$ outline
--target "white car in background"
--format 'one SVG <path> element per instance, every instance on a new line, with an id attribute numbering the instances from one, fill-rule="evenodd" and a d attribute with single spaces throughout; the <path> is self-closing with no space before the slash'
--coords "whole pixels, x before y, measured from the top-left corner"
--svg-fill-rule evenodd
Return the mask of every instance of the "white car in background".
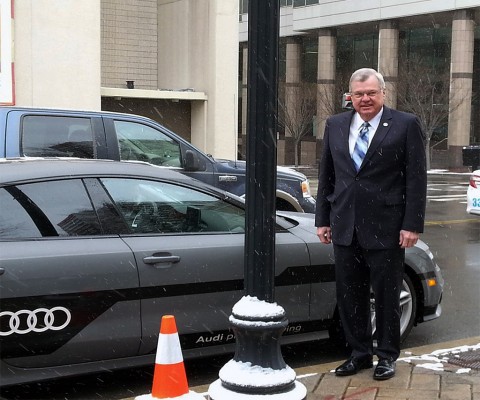
<path id="1" fill-rule="evenodd" d="M 475 214 L 480 215 L 480 170 L 475 170 L 470 177 L 469 185 L 467 192 L 467 212 L 471 214 Z"/>

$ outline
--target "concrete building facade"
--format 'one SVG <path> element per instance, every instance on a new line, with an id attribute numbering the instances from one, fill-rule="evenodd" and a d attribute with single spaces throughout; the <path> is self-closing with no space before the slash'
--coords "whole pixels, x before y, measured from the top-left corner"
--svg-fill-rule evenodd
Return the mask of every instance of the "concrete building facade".
<path id="1" fill-rule="evenodd" d="M 320 154 L 325 119 L 333 113 L 340 111 L 341 94 L 348 91 L 348 77 L 356 68 L 369 67 L 379 70 L 385 77 L 387 93 L 386 105 L 420 114 L 426 125 L 429 155 L 432 167 L 462 168 L 462 147 L 480 142 L 479 98 L 480 94 L 480 0 L 373 0 L 365 3 L 352 0 L 280 0 L 280 79 L 285 81 L 284 103 L 293 107 L 299 100 L 290 100 L 289 88 L 307 81 L 317 86 L 317 111 L 312 120 L 312 129 L 304 136 L 299 152 L 302 164 L 315 164 Z M 241 54 L 245 54 L 248 47 L 248 0 L 241 0 L 239 25 Z M 279 132 L 279 163 L 290 164 L 292 159 L 289 148 L 290 131 Z M 415 103 L 424 91 L 423 103 L 414 108 Z M 429 116 L 422 116 L 429 107 Z M 425 81 L 424 87 L 417 84 L 421 81 Z M 419 64 L 425 68 L 419 73 Z M 425 98 L 432 91 L 430 99 Z"/>
<path id="2" fill-rule="evenodd" d="M 0 0 L 12 5 L 14 18 L 12 33 L 14 68 L 14 103 L 21 106 L 98 109 L 136 113 L 148 116 L 160 122 L 206 152 L 218 157 L 237 158 L 237 150 L 243 153 L 246 133 L 246 113 L 248 34 L 248 0 L 84 0 Z M 360 3 L 353 0 L 280 0 L 280 97 L 286 113 L 302 101 L 301 93 L 309 91 L 309 101 L 316 103 L 316 114 L 311 117 L 310 130 L 301 140 L 299 150 L 295 148 L 294 134 L 288 129 L 278 130 L 278 160 L 280 164 L 294 164 L 296 151 L 301 164 L 315 164 L 320 152 L 325 118 L 340 110 L 341 94 L 349 89 L 344 82 L 355 68 L 374 67 L 385 75 L 387 87 L 387 105 L 402 109 L 409 94 L 414 93 L 412 74 L 405 74 L 418 59 L 426 59 L 438 77 L 432 84 L 439 93 L 448 86 L 447 100 L 437 99 L 430 105 L 437 111 L 446 110 L 446 117 L 429 122 L 432 166 L 459 168 L 462 163 L 461 151 L 464 146 L 480 142 L 480 0 L 376 0 Z M 448 73 L 447 86 L 439 77 Z"/>
<path id="3" fill-rule="evenodd" d="M 238 54 L 238 0 L 83 0 L 4 0 L 12 4 L 14 18 L 12 39 L 14 51 L 14 104 L 20 106 L 119 111 L 145 115 L 160 122 L 206 152 L 222 158 L 237 158 Z"/>
<path id="4" fill-rule="evenodd" d="M 67 0 L 17 0 L 12 2 L 14 18 L 13 34 L 14 50 L 14 76 L 15 104 L 23 106 L 100 109 L 101 87 L 100 72 L 101 68 L 100 17 L 100 2 L 93 0 L 88 0 L 80 2 Z"/>

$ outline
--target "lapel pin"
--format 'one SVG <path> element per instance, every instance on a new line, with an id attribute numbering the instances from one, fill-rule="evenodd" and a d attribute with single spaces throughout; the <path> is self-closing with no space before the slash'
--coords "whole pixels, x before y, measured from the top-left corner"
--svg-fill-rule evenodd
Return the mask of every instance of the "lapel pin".
<path id="1" fill-rule="evenodd" d="M 388 125 L 387 121 L 386 123 L 385 121 L 383 124 L 384 127 L 387 127 Z"/>

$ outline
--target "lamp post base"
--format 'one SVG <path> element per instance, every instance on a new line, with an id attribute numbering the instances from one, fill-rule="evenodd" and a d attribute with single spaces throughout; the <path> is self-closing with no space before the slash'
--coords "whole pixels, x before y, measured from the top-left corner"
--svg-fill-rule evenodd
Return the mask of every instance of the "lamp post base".
<path id="1" fill-rule="evenodd" d="M 223 386 L 221 381 L 219 378 L 210 385 L 208 393 L 208 400 L 306 400 L 307 396 L 307 392 L 306 388 L 302 383 L 295 381 L 290 389 L 284 392 L 265 394 L 241 393 L 231 390 Z"/>
<path id="2" fill-rule="evenodd" d="M 211 400 L 261 399 L 290 400 L 302 400 L 306 398 L 306 388 L 296 380 L 295 371 L 286 364 L 281 354 L 280 337 L 288 324 L 284 309 L 276 304 L 258 300 L 256 297 L 245 296 L 233 307 L 230 319 L 231 326 L 236 338 L 236 350 L 234 358 L 225 364 L 219 372 L 219 379 L 210 385 L 209 394 Z"/>

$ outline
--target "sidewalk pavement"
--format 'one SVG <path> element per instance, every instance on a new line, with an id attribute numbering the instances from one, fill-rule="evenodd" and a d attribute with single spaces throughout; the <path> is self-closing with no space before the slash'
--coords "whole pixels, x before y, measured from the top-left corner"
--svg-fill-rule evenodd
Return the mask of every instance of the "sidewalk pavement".
<path id="1" fill-rule="evenodd" d="M 307 400 L 314 400 L 447 400 L 480 400 L 480 336 L 471 338 L 402 350 L 401 356 L 397 361 L 396 375 L 391 379 L 384 381 L 372 380 L 373 369 L 363 370 L 356 375 L 345 377 L 335 377 L 333 370 L 342 362 L 319 364 L 295 369 L 298 381 L 304 384 L 307 389 Z M 208 398 L 207 394 L 209 385 L 190 387 L 191 390 Z"/>

